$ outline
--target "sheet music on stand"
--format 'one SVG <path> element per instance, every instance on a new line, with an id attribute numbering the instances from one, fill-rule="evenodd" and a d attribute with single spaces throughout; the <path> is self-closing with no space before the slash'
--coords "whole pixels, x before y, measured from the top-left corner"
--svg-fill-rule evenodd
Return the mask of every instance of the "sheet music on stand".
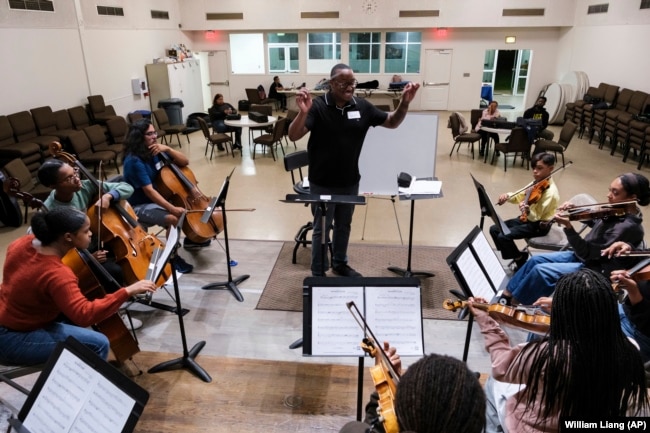
<path id="1" fill-rule="evenodd" d="M 123 432 L 132 432 L 149 398 L 149 393 L 72 337 L 59 344 L 35 384 L 20 412 L 14 426 L 20 431 L 32 433 L 104 432 L 112 433 Z"/>
<path id="2" fill-rule="evenodd" d="M 399 347 L 401 356 L 422 356 L 424 352 L 421 307 L 420 282 L 418 278 L 333 278 L 312 277 L 306 279 L 304 285 L 304 300 L 303 355 L 322 356 L 340 356 L 363 357 L 367 355 L 359 345 L 365 336 L 346 306 L 347 302 L 354 301 L 365 317 L 366 321 L 377 337 L 390 342 L 392 346 Z"/>
<path id="3" fill-rule="evenodd" d="M 169 258 L 173 252 L 179 239 L 179 230 L 177 230 L 176 226 L 172 226 L 167 239 L 164 249 L 159 254 L 154 263 L 150 263 L 150 266 L 153 266 L 151 274 L 153 276 L 151 281 L 157 281 L 162 273 Z M 178 222 L 178 227 L 182 226 L 185 216 L 184 212 Z"/>

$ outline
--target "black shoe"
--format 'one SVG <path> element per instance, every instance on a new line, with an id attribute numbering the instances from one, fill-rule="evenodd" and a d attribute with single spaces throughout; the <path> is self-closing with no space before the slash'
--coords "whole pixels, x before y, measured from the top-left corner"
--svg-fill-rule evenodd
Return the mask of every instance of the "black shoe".
<path id="1" fill-rule="evenodd" d="M 189 238 L 185 238 L 183 243 L 183 247 L 187 250 L 196 250 L 210 246 L 211 242 L 211 240 L 206 240 L 208 241 L 198 243 L 196 242 L 191 241 Z"/>
<path id="2" fill-rule="evenodd" d="M 238 149 L 241 150 L 242 148 L 242 147 L 241 143 L 235 143 L 233 146 L 234 149 Z"/>
<path id="3" fill-rule="evenodd" d="M 518 258 L 514 260 L 516 266 L 516 270 L 517 270 L 524 266 L 524 265 L 528 259 L 529 255 L 528 252 L 523 252 L 521 256 Z"/>
<path id="4" fill-rule="evenodd" d="M 188 263 L 181 257 L 177 255 L 173 260 L 172 258 L 172 264 L 175 270 L 180 273 L 183 274 L 191 273 L 193 270 L 193 265 L 192 265 Z"/>
<path id="5" fill-rule="evenodd" d="M 358 272 L 346 264 L 342 264 L 332 268 L 333 273 L 336 275 L 344 277 L 362 277 L 362 275 Z"/>

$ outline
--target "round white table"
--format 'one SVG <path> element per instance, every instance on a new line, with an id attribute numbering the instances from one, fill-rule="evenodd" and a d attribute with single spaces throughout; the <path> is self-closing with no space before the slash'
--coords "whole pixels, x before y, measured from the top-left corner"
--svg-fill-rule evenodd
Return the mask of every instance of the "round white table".
<path id="1" fill-rule="evenodd" d="M 272 125 L 278 120 L 272 116 L 267 116 L 268 118 L 267 122 L 256 122 L 250 119 L 249 119 L 248 115 L 242 115 L 240 120 L 230 120 L 228 119 L 224 120 L 224 123 L 229 126 L 236 127 L 260 127 Z"/>
<path id="2" fill-rule="evenodd" d="M 255 128 L 259 128 L 268 126 L 272 125 L 277 122 L 277 118 L 273 116 L 267 116 L 267 122 L 256 122 L 250 119 L 249 119 L 248 115 L 241 115 L 241 119 L 237 120 L 224 120 L 225 125 L 233 127 L 249 128 L 249 134 L 248 132 L 249 142 L 249 146 L 252 142 L 252 130 L 250 130 L 251 127 Z"/>

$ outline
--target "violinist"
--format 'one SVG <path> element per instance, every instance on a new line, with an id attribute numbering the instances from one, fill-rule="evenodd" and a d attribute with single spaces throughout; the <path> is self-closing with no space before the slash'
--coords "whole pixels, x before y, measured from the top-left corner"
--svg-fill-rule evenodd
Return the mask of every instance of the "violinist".
<path id="1" fill-rule="evenodd" d="M 523 266 L 528 258 L 528 252 L 520 251 L 514 241 L 516 239 L 532 238 L 546 235 L 550 229 L 550 224 L 546 224 L 554 215 L 560 199 L 558 189 L 550 176 L 554 168 L 555 158 L 551 153 L 542 152 L 531 156 L 531 163 L 534 180 L 529 186 L 518 193 L 505 193 L 498 197 L 498 204 L 500 205 L 506 202 L 517 204 L 522 216 L 504 221 L 506 225 L 510 230 L 510 234 L 503 234 L 498 226 L 494 225 L 490 227 L 490 233 L 496 247 L 501 253 L 503 259 L 513 259 L 517 269 Z"/>
<path id="2" fill-rule="evenodd" d="M 585 267 L 609 277 L 610 272 L 616 269 L 626 269 L 630 263 L 623 258 L 602 256 L 601 251 L 617 241 L 623 241 L 637 246 L 643 241 L 644 233 L 641 214 L 637 207 L 632 213 L 586 221 L 591 229 L 583 239 L 574 229 L 569 215 L 563 213 L 575 206 L 568 202 L 559 207 L 554 219 L 556 223 L 562 226 L 572 250 L 534 255 L 517 271 L 508 283 L 501 296 L 500 302 L 505 304 L 518 303 L 529 305 L 541 297 L 551 295 L 555 289 L 555 284 L 559 277 Z M 625 173 L 611 181 L 607 198 L 609 204 L 631 201 L 636 201 L 637 205 L 645 206 L 650 203 L 650 186 L 647 178 L 637 173 Z"/>
<path id="3" fill-rule="evenodd" d="M 98 194 L 98 189 L 92 181 L 87 179 L 81 180 L 77 169 L 58 159 L 49 159 L 38 169 L 38 179 L 44 185 L 54 189 L 44 202 L 44 206 L 50 210 L 61 207 L 71 207 L 86 212 Z M 111 203 L 124 199 L 128 199 L 133 193 L 133 187 L 125 182 L 104 182 L 103 187 L 107 190 L 94 204 L 104 209 L 108 208 Z M 124 277 L 121 268 L 115 261 L 112 252 L 105 248 L 98 248 L 94 238 L 89 250 L 96 259 L 111 275 L 118 283 L 124 284 Z"/>
<path id="4" fill-rule="evenodd" d="M 397 416 L 400 432 L 434 433 L 448 432 L 481 433 L 485 425 L 485 395 L 475 374 L 468 369 L 465 363 L 449 356 L 430 354 L 411 365 L 401 377 L 394 405 Z M 366 407 L 366 416 L 363 422 L 351 421 L 341 429 L 339 433 L 384 433 L 384 428 L 377 418 L 378 394 L 373 392 Z M 395 348 L 384 342 L 384 350 L 397 370 L 401 368 L 401 362 Z"/>
<path id="5" fill-rule="evenodd" d="M 60 207 L 47 212 L 37 213 L 32 217 L 31 226 L 32 233 L 24 236 L 11 243 L 7 249 L 0 294 L 0 362 L 10 364 L 38 364 L 46 361 L 58 343 L 72 336 L 88 347 L 105 360 L 108 356 L 109 342 L 106 336 L 86 327 L 101 321 L 114 314 L 126 300 L 135 295 L 155 291 L 157 286 L 151 281 L 143 280 L 91 301 L 86 298 L 78 286 L 78 279 L 71 268 L 62 263 L 63 256 L 73 248 L 86 249 L 91 241 L 90 221 L 85 213 L 71 207 Z M 60 321 L 61 313 L 66 317 L 66 321 Z"/>
<path id="6" fill-rule="evenodd" d="M 159 154 L 165 152 L 180 168 L 189 165 L 189 159 L 182 153 L 157 142 L 157 133 L 150 120 L 146 119 L 141 119 L 130 125 L 125 143 L 124 172 L 124 179 L 134 187 L 134 194 L 128 199 L 141 223 L 148 225 L 157 225 L 165 228 L 169 231 L 172 226 L 176 226 L 185 209 L 174 205 L 164 198 L 154 187 L 154 183 L 163 163 Z M 194 267 L 185 261 L 180 255 L 176 254 L 172 263 L 175 270 L 181 273 L 191 273 Z M 210 241 L 200 244 L 195 244 L 186 238 L 183 245 L 187 248 L 201 248 L 209 245 Z"/>
<path id="7" fill-rule="evenodd" d="M 551 323 L 549 333 L 541 340 L 511 346 L 508 336 L 488 313 L 472 306 L 476 302 L 484 303 L 485 299 L 469 298 L 470 309 L 481 330 L 492 362 L 492 373 L 485 386 L 487 401 L 487 421 L 486 432 L 561 432 L 559 419 L 612 419 L 617 417 L 642 415 L 649 407 L 643 362 L 637 349 L 624 335 L 619 324 L 616 298 L 607 278 L 589 269 L 584 268 L 565 275 L 558 280 L 551 311 Z M 608 380 L 601 380 L 604 371 Z"/>

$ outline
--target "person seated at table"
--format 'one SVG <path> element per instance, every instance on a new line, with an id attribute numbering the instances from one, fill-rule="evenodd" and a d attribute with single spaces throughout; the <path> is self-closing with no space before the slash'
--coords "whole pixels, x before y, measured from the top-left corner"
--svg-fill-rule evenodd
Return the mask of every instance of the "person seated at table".
<path id="1" fill-rule="evenodd" d="M 549 120 L 549 114 L 544 107 L 547 100 L 547 98 L 541 95 L 537 100 L 533 107 L 530 108 L 525 111 L 523 117 L 525 119 L 529 119 L 540 120 L 542 124 L 541 129 L 538 130 L 535 138 L 539 138 L 548 140 L 552 140 L 554 136 L 553 132 L 547 129 Z"/>
<path id="2" fill-rule="evenodd" d="M 610 215 L 603 218 L 602 212 L 613 208 L 608 206 L 601 209 L 597 219 L 583 221 L 592 228 L 584 239 L 574 230 L 568 211 L 575 206 L 569 202 L 561 205 L 553 218 L 554 222 L 564 227 L 568 242 L 573 250 L 534 255 L 516 272 L 503 291 L 499 302 L 506 304 L 531 304 L 541 297 L 551 295 L 555 289 L 555 284 L 562 275 L 576 271 L 584 267 L 591 269 L 608 277 L 613 270 L 629 268 L 630 261 L 623 258 L 602 256 L 602 250 L 619 240 L 637 246 L 643 241 L 644 233 L 641 213 L 637 205 L 644 206 L 650 204 L 650 186 L 647 177 L 637 173 L 625 173 L 612 180 L 607 197 L 609 204 L 633 202 L 630 210 L 621 216 Z M 588 207 L 585 212 L 590 212 Z"/>
<path id="3" fill-rule="evenodd" d="M 237 111 L 231 104 L 224 102 L 224 98 L 222 94 L 218 93 L 214 96 L 212 108 L 211 106 L 208 111 L 210 120 L 214 131 L 221 133 L 231 132 L 235 132 L 235 143 L 233 144 L 233 148 L 240 149 L 242 148 L 241 142 L 242 128 L 229 126 L 225 124 L 226 117 L 231 114 L 236 114 Z M 217 145 L 219 151 L 223 151 L 225 150 L 222 144 Z"/>
<path id="4" fill-rule="evenodd" d="M 86 249 L 91 241 L 90 221 L 84 212 L 71 207 L 60 207 L 47 212 L 37 212 L 31 219 L 31 234 L 27 234 L 12 242 L 7 248 L 0 292 L 0 362 L 5 364 L 28 365 L 45 363 L 58 343 L 72 336 L 105 360 L 108 356 L 109 342 L 106 336 L 87 327 L 102 321 L 116 313 L 125 301 L 138 294 L 155 292 L 157 286 L 151 281 L 143 280 L 91 301 L 82 292 L 78 284 L 78 279 L 73 270 L 62 262 L 62 258 L 73 248 Z"/>
<path id="5" fill-rule="evenodd" d="M 284 88 L 280 81 L 278 76 L 273 76 L 273 82 L 270 86 L 269 93 L 269 98 L 273 99 L 278 100 L 280 104 L 280 108 L 283 112 L 287 110 L 287 97 L 284 93 L 279 93 L 278 90 L 284 90 Z"/>
<path id="6" fill-rule="evenodd" d="M 481 129 L 481 124 L 483 120 L 491 120 L 502 116 L 498 108 L 498 102 L 494 100 L 489 103 L 487 108 L 483 110 L 482 115 L 477 124 L 475 129 L 481 136 L 481 142 L 479 151 L 479 155 L 483 156 L 485 152 L 489 140 L 491 137 L 494 141 L 496 145 L 499 143 L 499 135 L 496 133 L 488 132 Z"/>
<path id="7" fill-rule="evenodd" d="M 431 354 L 425 356 L 410 366 L 400 378 L 394 402 L 394 408 L 400 432 L 434 433 L 447 432 L 481 433 L 485 425 L 485 395 L 475 373 L 471 372 L 463 362 L 450 356 Z M 379 395 L 374 390 L 366 407 L 365 422 L 353 421 L 346 424 L 338 433 L 384 433 L 384 427 L 378 417 Z M 401 368 L 401 361 L 395 348 L 384 342 L 384 351 L 398 373 Z"/>
<path id="8" fill-rule="evenodd" d="M 556 185 L 550 175 L 554 169 L 555 159 L 554 154 L 543 152 L 531 156 L 531 163 L 534 181 L 517 194 L 509 193 L 502 194 L 498 199 L 498 204 L 501 205 L 506 202 L 517 204 L 522 216 L 504 221 L 506 225 L 510 230 L 509 234 L 502 233 L 501 228 L 496 225 L 490 226 L 490 233 L 496 247 L 501 253 L 502 259 L 514 259 L 517 269 L 523 266 L 529 255 L 526 251 L 520 251 L 514 241 L 516 239 L 530 238 L 544 236 L 549 232 L 551 226 L 548 222 L 552 219 L 559 204 L 560 196 Z"/>
<path id="9" fill-rule="evenodd" d="M 607 278 L 589 269 L 581 269 L 563 276 L 558 281 L 551 308 L 551 319 L 549 332 L 544 338 L 511 347 L 508 336 L 488 312 L 475 307 L 475 303 L 486 303 L 486 299 L 470 298 L 468 304 L 485 340 L 485 346 L 491 358 L 492 374 L 486 383 L 487 411 L 486 432 L 563 432 L 561 420 L 613 419 L 618 417 L 646 415 L 649 407 L 643 362 L 637 348 L 622 332 L 618 316 L 616 297 Z"/>

